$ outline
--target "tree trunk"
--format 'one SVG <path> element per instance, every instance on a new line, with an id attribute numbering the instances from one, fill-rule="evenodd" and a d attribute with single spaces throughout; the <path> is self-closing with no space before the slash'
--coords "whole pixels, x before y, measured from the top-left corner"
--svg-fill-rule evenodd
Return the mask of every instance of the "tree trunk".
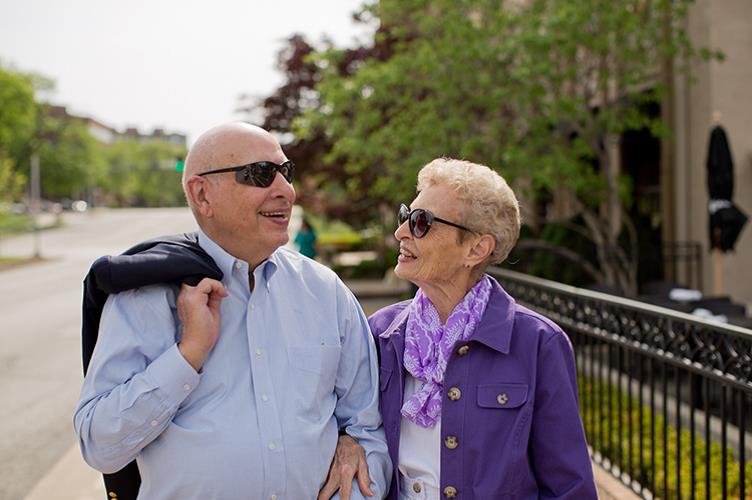
<path id="1" fill-rule="evenodd" d="M 674 72 L 673 61 L 670 55 L 664 55 L 661 60 L 661 79 L 665 90 L 661 102 L 661 119 L 668 132 L 668 136 L 662 136 L 660 154 L 660 199 L 661 221 L 661 241 L 664 246 L 675 241 L 675 203 L 674 174 L 674 135 L 675 131 L 674 88 Z M 671 4 L 667 1 L 663 14 L 663 35 L 667 42 L 672 39 L 671 15 Z M 664 280 L 675 281 L 674 267 L 670 265 L 663 268 Z"/>

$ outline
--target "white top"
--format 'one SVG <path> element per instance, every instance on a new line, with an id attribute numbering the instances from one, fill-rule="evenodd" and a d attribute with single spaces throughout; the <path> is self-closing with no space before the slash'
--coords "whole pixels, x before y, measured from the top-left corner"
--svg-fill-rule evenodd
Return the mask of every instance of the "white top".
<path id="1" fill-rule="evenodd" d="M 401 423 L 399 458 L 398 469 L 402 478 L 402 491 L 401 498 L 432 499 L 439 498 L 440 458 L 441 448 L 441 420 L 433 428 L 423 428 L 402 416 Z M 420 382 L 409 373 L 406 372 L 404 397 L 405 401 L 416 392 Z M 415 486 L 416 481 L 420 486 Z"/>

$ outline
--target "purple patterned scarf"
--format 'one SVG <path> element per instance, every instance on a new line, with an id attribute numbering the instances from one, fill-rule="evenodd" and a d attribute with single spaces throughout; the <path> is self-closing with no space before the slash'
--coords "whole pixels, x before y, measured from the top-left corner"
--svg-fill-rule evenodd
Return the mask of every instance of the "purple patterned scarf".
<path id="1" fill-rule="evenodd" d="M 485 275 L 465 296 L 448 317 L 446 324 L 442 326 L 437 310 L 422 290 L 418 290 L 409 308 L 405 337 L 404 365 L 408 372 L 420 382 L 416 391 L 404 404 L 401 410 L 403 417 L 424 428 L 434 427 L 440 418 L 444 376 L 448 360 L 456 342 L 467 340 L 474 332 L 486 308 L 492 287 L 490 278 Z"/>

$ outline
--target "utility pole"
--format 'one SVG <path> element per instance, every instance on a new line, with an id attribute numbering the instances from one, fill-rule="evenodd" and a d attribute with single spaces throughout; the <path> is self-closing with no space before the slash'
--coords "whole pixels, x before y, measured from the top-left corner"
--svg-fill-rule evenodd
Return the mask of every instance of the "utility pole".
<path id="1" fill-rule="evenodd" d="M 41 258 L 38 218 L 41 206 L 40 195 L 40 179 L 39 158 L 37 153 L 32 153 L 30 161 L 31 165 L 30 186 L 31 209 L 33 234 L 33 245 L 34 249 L 33 254 L 34 258 Z"/>

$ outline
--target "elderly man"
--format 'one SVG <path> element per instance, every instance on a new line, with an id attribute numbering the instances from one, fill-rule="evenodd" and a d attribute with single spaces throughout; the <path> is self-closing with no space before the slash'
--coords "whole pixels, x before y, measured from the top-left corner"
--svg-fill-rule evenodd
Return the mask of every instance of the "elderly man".
<path id="1" fill-rule="evenodd" d="M 136 458 L 142 477 L 139 499 L 314 499 L 326 481 L 340 434 L 348 433 L 363 446 L 372 483 L 353 488 L 349 476 L 342 484 L 342 494 L 360 498 L 360 490 L 379 499 L 386 494 L 391 470 L 379 414 L 375 351 L 365 318 L 353 295 L 329 269 L 284 248 L 295 191 L 291 183 L 294 168 L 272 135 L 256 127 L 238 123 L 213 128 L 197 139 L 187 159 L 182 185 L 199 228 L 197 242 L 222 272 L 222 281 L 205 278 L 194 287 L 162 285 L 151 285 L 111 295 L 104 306 L 96 348 L 89 365 L 74 421 L 84 459 L 102 472 L 115 472 Z M 365 462 L 360 463 L 361 478 L 367 476 Z M 327 482 L 325 497 L 335 488 Z"/>

